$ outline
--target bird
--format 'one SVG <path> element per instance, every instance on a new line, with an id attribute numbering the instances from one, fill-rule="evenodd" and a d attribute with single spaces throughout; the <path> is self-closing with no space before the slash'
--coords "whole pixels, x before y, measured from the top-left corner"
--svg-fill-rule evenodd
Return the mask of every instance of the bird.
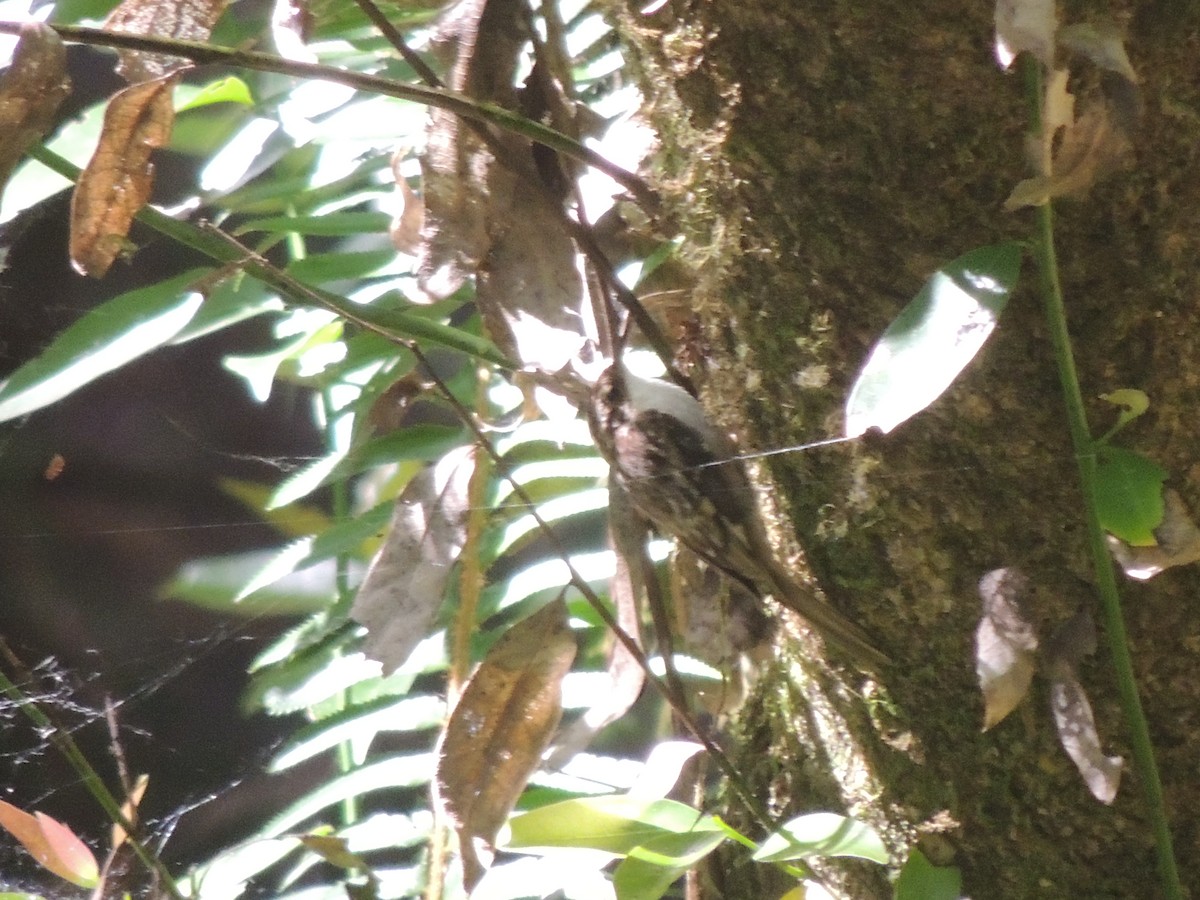
<path id="1" fill-rule="evenodd" d="M 618 362 L 603 370 L 593 386 L 586 415 L 598 448 L 636 510 L 654 528 L 680 542 L 761 597 L 768 595 L 806 620 L 823 637 L 861 667 L 878 669 L 891 664 L 890 658 L 875 647 L 865 630 L 809 591 L 784 569 L 771 547 L 747 472 L 730 438 L 712 424 L 697 399 L 675 383 L 635 375 Z"/>

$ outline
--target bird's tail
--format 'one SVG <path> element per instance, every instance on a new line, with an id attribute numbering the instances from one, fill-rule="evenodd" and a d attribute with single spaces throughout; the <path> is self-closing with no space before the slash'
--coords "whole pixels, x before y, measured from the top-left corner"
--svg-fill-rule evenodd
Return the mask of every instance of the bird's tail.
<path id="1" fill-rule="evenodd" d="M 893 665 L 891 658 L 875 647 L 866 631 L 799 584 L 775 563 L 770 569 L 771 584 L 763 586 L 772 588 L 770 593 L 779 603 L 797 613 L 828 642 L 847 655 L 862 668 L 878 669 Z"/>

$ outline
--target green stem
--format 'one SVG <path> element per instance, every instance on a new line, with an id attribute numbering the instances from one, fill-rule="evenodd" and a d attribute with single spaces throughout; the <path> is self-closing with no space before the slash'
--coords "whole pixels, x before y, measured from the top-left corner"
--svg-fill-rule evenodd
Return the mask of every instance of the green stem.
<path id="1" fill-rule="evenodd" d="M 1047 317 L 1067 411 L 1068 422 L 1085 503 L 1088 539 L 1107 638 L 1123 711 L 1130 734 L 1134 768 L 1143 789 L 1156 846 L 1160 875 L 1168 900 L 1182 900 L 1184 894 L 1174 854 L 1162 786 L 1147 722 L 1140 699 L 1119 596 L 1114 566 L 1096 505 L 1096 457 L 1073 356 L 1055 249 L 1052 205 L 1048 202 L 1038 209 L 1038 228 L 1034 250 L 1038 264 Z M 1026 54 L 1023 62 L 1035 133 L 1041 130 L 1041 80 L 1037 62 Z"/>

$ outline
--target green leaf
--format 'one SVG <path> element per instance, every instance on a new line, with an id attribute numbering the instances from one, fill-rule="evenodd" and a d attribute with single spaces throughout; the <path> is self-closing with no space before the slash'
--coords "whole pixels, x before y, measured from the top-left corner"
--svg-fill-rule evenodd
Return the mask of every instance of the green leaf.
<path id="1" fill-rule="evenodd" d="M 1104 446 L 1098 448 L 1095 488 L 1095 498 L 1100 522 L 1104 529 L 1132 546 L 1157 546 L 1154 530 L 1162 523 L 1164 511 L 1162 488 L 1168 473 L 1157 464 L 1135 452 L 1120 448 Z"/>
<path id="2" fill-rule="evenodd" d="M 190 289 L 208 270 L 194 269 L 172 279 L 118 296 L 86 314 L 63 332 L 37 357 L 19 368 L 0 388 L 0 421 L 16 418 L 52 404 L 99 377 L 170 341 L 192 318 L 201 307 L 203 297 Z"/>
<path id="3" fill-rule="evenodd" d="M 365 233 L 387 233 L 392 218 L 384 212 L 355 212 L 339 212 L 308 216 L 277 216 L 252 220 L 240 225 L 234 233 L 240 235 L 250 232 L 291 233 L 325 236 L 344 236 Z"/>
<path id="4" fill-rule="evenodd" d="M 790 821 L 764 841 L 753 855 L 754 859 L 761 862 L 779 862 L 815 856 L 852 856 L 886 864 L 889 859 L 887 850 L 877 833 L 869 826 L 856 820 L 833 813 L 814 813 L 800 816 Z"/>
<path id="5" fill-rule="evenodd" d="M 218 103 L 229 102 L 252 107 L 254 102 L 249 86 L 241 79 L 235 76 L 228 76 L 208 83 L 197 90 L 187 90 L 190 86 L 178 86 L 175 95 L 177 113 Z"/>
<path id="6" fill-rule="evenodd" d="M 933 865 L 919 849 L 914 848 L 901 870 L 895 886 L 894 900 L 958 900 L 962 896 L 961 871 L 955 867 L 941 867 Z"/>
<path id="7" fill-rule="evenodd" d="M 195 605 L 220 611 L 226 614 L 239 614 L 256 617 L 267 615 L 291 615 L 310 612 L 327 607 L 335 588 L 334 564 L 330 562 L 284 576 L 246 598 L 240 596 L 244 586 L 261 573 L 275 558 L 278 551 L 265 550 L 192 560 L 183 564 L 170 582 L 161 589 L 161 596 L 185 600 Z"/>
<path id="8" fill-rule="evenodd" d="M 1110 429 L 1097 443 L 1105 443 L 1114 435 L 1128 424 L 1142 415 L 1149 409 L 1149 397 L 1141 390 L 1127 388 L 1100 395 L 1101 399 L 1120 408 L 1117 422 Z"/>
<path id="9" fill-rule="evenodd" d="M 544 847 L 588 848 L 626 856 L 635 849 L 664 836 L 711 832 L 723 838 L 724 834 L 713 819 L 684 804 L 664 799 L 650 800 L 622 795 L 605 795 L 568 800 L 542 807 L 515 817 L 509 823 L 507 846 L 515 848 Z"/>
<path id="10" fill-rule="evenodd" d="M 856 437 L 875 427 L 886 433 L 935 401 L 974 357 L 990 335 L 1019 277 L 1022 246 L 1012 242 L 973 250 L 937 271 L 878 340 L 852 389 L 846 408 L 846 436 Z"/>
<path id="11" fill-rule="evenodd" d="M 613 883 L 619 900 L 658 900 L 678 879 L 727 839 L 723 832 L 706 830 L 682 834 L 670 834 L 660 835 L 633 849 L 628 857 L 621 862 L 614 872 Z"/>
<path id="12" fill-rule="evenodd" d="M 294 278 L 309 284 L 320 284 L 349 279 L 359 279 L 378 274 L 398 261 L 396 250 L 389 249 L 338 253 L 315 254 L 296 261 L 287 266 L 286 272 Z"/>
<path id="13" fill-rule="evenodd" d="M 428 696 L 410 696 L 400 699 L 386 698 L 381 702 L 359 706 L 311 724 L 294 734 L 280 750 L 270 764 L 269 771 L 274 772 L 282 771 L 334 747 L 343 742 L 368 741 L 380 732 L 424 731 L 439 727 L 446 717 L 446 704 L 439 698 Z"/>

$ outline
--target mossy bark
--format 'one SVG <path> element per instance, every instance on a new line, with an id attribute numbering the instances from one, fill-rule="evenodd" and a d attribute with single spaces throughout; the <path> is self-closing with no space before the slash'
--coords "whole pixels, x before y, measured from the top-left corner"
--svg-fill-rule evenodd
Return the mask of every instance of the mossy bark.
<path id="1" fill-rule="evenodd" d="M 1044 633 L 1094 600 L 1075 465 L 1032 261 L 1027 259 L 1021 285 L 987 347 L 939 401 L 888 436 L 773 458 L 761 473 L 770 508 L 793 527 L 780 529 L 832 603 L 857 618 L 898 662 L 876 678 L 845 677 L 793 658 L 786 638 L 734 727 L 745 777 L 779 816 L 846 805 L 884 831 L 899 863 L 918 837 L 937 860 L 962 867 L 965 893 L 973 898 L 1155 896 L 1155 861 L 1139 784 L 1128 776 L 1111 809 L 1095 802 L 1059 745 L 1040 680 L 1022 710 L 985 735 L 973 657 L 978 578 L 995 566 L 1019 565 L 1037 585 L 1034 614 Z M 989 4 L 879 2 L 807 4 L 786 0 L 670 3 L 653 14 L 614 10 L 631 45 L 662 145 L 652 173 L 683 233 L 698 283 L 692 299 L 704 396 L 750 450 L 793 446 L 839 433 L 844 399 L 869 347 L 936 266 L 976 247 L 1033 234 L 1032 212 L 1002 212 L 1003 200 L 1026 173 L 1022 84 L 994 63 Z M 1059 209 L 1059 252 L 1081 380 L 1088 397 L 1129 386 L 1149 393 L 1153 407 L 1119 439 L 1160 462 L 1192 508 L 1200 509 L 1194 418 L 1200 393 L 1200 341 L 1195 340 L 1200 189 L 1194 166 L 1200 144 L 1200 83 L 1195 78 L 1196 18 L 1163 6 L 1118 11 L 1145 100 L 1132 165 Z M 1200 606 L 1195 602 L 1200 573 L 1192 566 L 1122 588 L 1140 683 L 1165 784 L 1184 883 L 1200 884 L 1200 780 L 1195 776 L 1200 727 Z M 730 854 L 705 880 L 711 896 L 760 898 L 784 893 L 776 872 Z M 1130 755 L 1104 651 L 1082 672 L 1108 752 Z M 891 889 L 879 870 L 855 863 L 841 877 L 846 897 L 888 897 Z M 1089 411 L 1098 434 L 1111 422 L 1113 411 L 1097 399 Z M 1061 17 L 1078 22 L 1088 10 L 1069 8 Z"/>

